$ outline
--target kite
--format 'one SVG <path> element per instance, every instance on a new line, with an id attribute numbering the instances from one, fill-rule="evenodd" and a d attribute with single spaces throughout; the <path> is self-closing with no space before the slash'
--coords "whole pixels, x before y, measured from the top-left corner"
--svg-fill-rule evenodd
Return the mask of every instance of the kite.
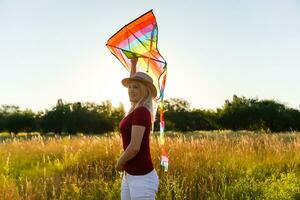
<path id="1" fill-rule="evenodd" d="M 138 58 L 136 66 L 136 72 L 140 71 L 148 74 L 153 80 L 153 82 L 158 92 L 155 99 L 156 105 L 159 105 L 160 109 L 160 135 L 161 157 L 161 164 L 166 172 L 168 169 L 169 161 L 167 152 L 164 147 L 165 142 L 164 135 L 164 129 L 165 125 L 164 118 L 163 99 L 167 73 L 167 63 L 157 49 L 158 37 L 158 28 L 156 20 L 152 10 L 151 10 L 124 26 L 108 40 L 106 45 L 110 51 L 123 65 L 130 73 L 131 69 L 131 58 Z M 158 107 L 155 105 L 155 114 Z"/>

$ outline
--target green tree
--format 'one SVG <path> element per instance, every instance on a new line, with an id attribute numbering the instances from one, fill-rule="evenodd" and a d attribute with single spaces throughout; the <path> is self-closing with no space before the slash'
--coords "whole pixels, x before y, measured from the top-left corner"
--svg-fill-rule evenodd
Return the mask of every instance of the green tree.
<path id="1" fill-rule="evenodd" d="M 5 129 L 10 132 L 16 133 L 21 132 L 31 132 L 35 130 L 36 128 L 35 118 L 35 114 L 30 110 L 25 110 L 27 111 L 21 112 L 19 111 L 8 114 L 6 120 L 5 125 Z"/>
<path id="2" fill-rule="evenodd" d="M 62 100 L 60 98 L 57 102 L 56 106 L 52 108 L 53 109 L 49 111 L 47 110 L 44 116 L 43 116 L 41 124 L 42 124 L 42 128 L 43 132 L 55 132 L 56 134 L 60 134 L 67 131 L 67 120 L 69 115 L 70 117 L 71 109 L 69 105 L 70 104 L 64 104 Z"/>

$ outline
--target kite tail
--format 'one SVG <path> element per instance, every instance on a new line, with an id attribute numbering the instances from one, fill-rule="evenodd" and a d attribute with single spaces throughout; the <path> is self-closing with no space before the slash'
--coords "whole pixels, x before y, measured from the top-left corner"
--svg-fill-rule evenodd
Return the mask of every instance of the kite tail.
<path id="1" fill-rule="evenodd" d="M 165 173 L 166 172 L 168 171 L 169 161 L 168 154 L 165 148 L 165 143 L 164 130 L 165 126 L 164 115 L 165 110 L 164 109 L 164 101 L 163 103 L 164 93 L 165 85 L 167 72 L 165 67 L 165 72 L 163 78 L 161 89 L 161 100 L 159 105 L 160 109 L 160 138 L 161 154 L 161 165 L 164 169 Z"/>

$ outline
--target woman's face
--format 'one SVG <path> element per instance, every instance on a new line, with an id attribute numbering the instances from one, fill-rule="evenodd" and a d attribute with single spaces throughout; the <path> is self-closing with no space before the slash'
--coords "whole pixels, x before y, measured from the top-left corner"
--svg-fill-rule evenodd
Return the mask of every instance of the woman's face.
<path id="1" fill-rule="evenodd" d="M 136 103 L 143 98 L 143 90 L 142 86 L 139 82 L 133 81 L 131 81 L 128 86 L 128 92 L 129 98 L 131 102 Z"/>

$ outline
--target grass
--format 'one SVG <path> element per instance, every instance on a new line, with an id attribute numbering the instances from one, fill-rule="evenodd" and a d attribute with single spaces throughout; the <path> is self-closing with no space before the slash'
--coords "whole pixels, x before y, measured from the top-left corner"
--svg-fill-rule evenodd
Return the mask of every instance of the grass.
<path id="1" fill-rule="evenodd" d="M 157 199 L 275 199 L 300 199 L 300 133 L 261 134 L 250 132 L 233 132 L 227 131 L 217 132 L 167 133 L 166 146 L 169 152 L 170 166 L 167 174 L 160 167 L 160 151 L 157 134 L 151 137 L 151 144 L 152 158 L 160 178 L 160 184 Z M 121 174 L 114 170 L 115 163 L 122 151 L 121 137 L 114 133 L 107 134 L 103 136 L 61 136 L 42 137 L 35 133 L 28 140 L 26 135 L 12 137 L 4 133 L 0 137 L 4 138 L 0 145 L 0 199 L 110 199 L 120 199 Z"/>

